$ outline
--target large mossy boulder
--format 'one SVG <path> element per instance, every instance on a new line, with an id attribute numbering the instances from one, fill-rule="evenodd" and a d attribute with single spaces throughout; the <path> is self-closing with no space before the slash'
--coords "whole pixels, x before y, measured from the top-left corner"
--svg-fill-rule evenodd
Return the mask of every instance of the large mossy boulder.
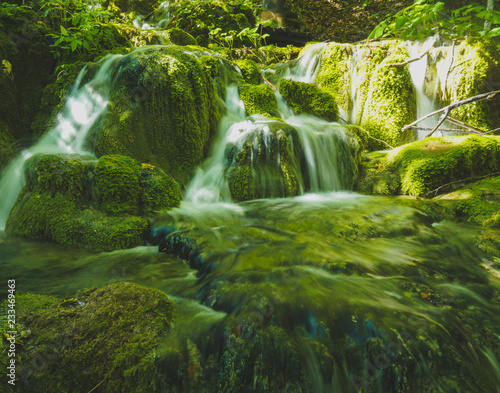
<path id="1" fill-rule="evenodd" d="M 162 374 L 160 357 L 165 362 L 165 352 L 159 350 L 161 340 L 167 335 L 173 322 L 173 304 L 165 293 L 130 283 L 117 283 L 103 288 L 83 291 L 76 299 L 66 302 L 50 296 L 27 294 L 16 297 L 16 321 L 18 329 L 25 332 L 19 351 L 18 372 L 19 378 L 17 382 L 22 392 L 63 392 L 86 393 L 98 385 L 99 391 L 114 392 L 132 391 L 137 392 L 168 391 L 167 381 Z"/>
<path id="2" fill-rule="evenodd" d="M 286 197 L 299 195 L 303 190 L 303 184 L 299 164 L 302 147 L 296 130 L 287 124 L 279 121 L 263 120 L 255 123 L 248 121 L 234 124 L 229 131 L 228 144 L 226 148 L 226 161 L 225 176 L 228 180 L 229 189 L 233 200 L 242 201 L 259 198 L 276 197 Z"/>
<path id="3" fill-rule="evenodd" d="M 140 162 L 146 162 L 159 167 L 170 174 L 178 181 L 183 184 L 189 180 L 193 170 L 207 156 L 212 138 L 215 134 L 220 116 L 214 84 L 210 76 L 209 70 L 202 66 L 196 57 L 175 46 L 151 47 L 135 51 L 123 58 L 111 90 L 107 111 L 96 128 L 94 149 L 99 156 L 109 154 L 119 154 L 131 157 Z"/>
<path id="4" fill-rule="evenodd" d="M 247 115 L 263 115 L 280 119 L 280 114 L 278 110 L 278 105 L 275 94 L 270 86 L 266 84 L 253 85 L 251 84 L 243 84 L 239 86 L 239 95 L 244 104 Z"/>
<path id="5" fill-rule="evenodd" d="M 4 4 L 0 9 L 0 73 L 0 170 L 13 157 L 19 148 L 31 144 L 32 140 L 31 124 L 40 105 L 43 90 L 55 66 L 54 58 L 50 50 L 51 39 L 46 35 L 50 32 L 43 24 L 39 23 L 37 14 L 33 11 L 26 8 Z"/>
<path id="6" fill-rule="evenodd" d="M 27 161 L 25 167 L 26 184 L 19 196 L 6 224 L 6 229 L 11 233 L 33 239 L 51 240 L 61 244 L 106 251 L 143 245 L 148 226 L 147 220 L 139 215 L 158 210 L 166 210 L 179 206 L 181 197 L 180 188 L 173 178 L 160 169 L 147 164 L 140 166 L 133 159 L 123 156 L 103 156 L 97 162 L 91 157 L 87 158 L 75 155 L 36 155 Z"/>
<path id="7" fill-rule="evenodd" d="M 282 79 L 279 84 L 279 91 L 280 93 L 296 115 L 304 113 L 305 114 L 310 114 L 328 121 L 338 121 L 338 112 L 337 105 L 333 96 L 327 92 L 323 91 L 316 85 L 308 83 L 294 81 L 290 79 Z"/>
<path id="8" fill-rule="evenodd" d="M 500 167 L 500 137 L 494 136 L 485 136 L 471 135 L 459 137 L 433 137 L 399 147 L 386 154 L 379 154 L 370 161 L 366 162 L 366 176 L 360 184 L 359 191 L 366 193 L 388 194 L 401 194 L 415 196 L 432 196 L 444 191 L 443 186 L 455 182 L 467 182 L 479 176 L 497 172 Z"/>

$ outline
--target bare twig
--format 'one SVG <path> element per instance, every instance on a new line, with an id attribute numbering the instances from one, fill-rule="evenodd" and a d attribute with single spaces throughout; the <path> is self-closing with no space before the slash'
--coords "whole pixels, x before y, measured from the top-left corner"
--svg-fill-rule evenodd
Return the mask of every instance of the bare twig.
<path id="1" fill-rule="evenodd" d="M 91 393 L 92 392 L 105 381 L 106 377 L 105 377 L 102 381 L 89 391 L 88 393 Z"/>
<path id="2" fill-rule="evenodd" d="M 391 149 L 394 149 L 394 147 L 389 144 L 388 143 L 384 141 L 373 137 L 369 135 L 368 136 L 369 138 L 381 143 L 384 144 Z"/>
<path id="3" fill-rule="evenodd" d="M 477 101 L 488 99 L 492 99 L 496 95 L 500 93 L 500 90 L 493 91 L 475 96 L 459 101 L 457 101 L 445 107 L 430 113 L 405 126 L 401 129 L 401 133 L 411 128 L 426 119 L 437 114 L 442 113 L 450 112 L 454 109 L 461 106 Z"/>
<path id="4" fill-rule="evenodd" d="M 482 135 L 486 135 L 488 134 L 484 131 L 469 124 L 450 117 L 448 115 L 448 121 L 453 124 L 466 128 L 467 130 L 466 132 L 474 133 Z"/>
<path id="5" fill-rule="evenodd" d="M 265 83 L 269 85 L 273 90 L 277 90 L 276 86 L 271 83 L 263 74 L 262 77 Z"/>
<path id="6" fill-rule="evenodd" d="M 453 42 L 451 50 L 451 59 L 447 73 L 445 78 L 443 92 L 442 98 L 443 100 L 445 99 L 447 84 L 448 77 L 450 73 L 454 60 L 454 50 L 456 42 L 456 40 L 453 40 Z"/>
<path id="7" fill-rule="evenodd" d="M 455 132 L 462 132 L 466 133 L 470 131 L 462 129 L 443 128 L 439 128 L 438 131 Z M 413 126 L 412 129 L 416 130 L 429 131 L 433 129 L 434 128 L 428 127 L 423 127 Z"/>
<path id="8" fill-rule="evenodd" d="M 413 62 L 417 61 L 423 58 L 429 52 L 432 47 L 423 52 L 419 57 L 418 57 L 410 59 L 404 62 L 400 63 L 386 64 L 387 67 L 401 67 Z"/>
<path id="9" fill-rule="evenodd" d="M 424 137 L 426 138 L 432 136 L 435 131 L 439 128 L 446 119 L 451 111 L 452 110 L 448 108 L 443 114 L 437 124 L 431 132 Z"/>
<path id="10" fill-rule="evenodd" d="M 427 196 L 433 192 L 435 197 L 436 196 L 440 189 L 455 184 L 465 182 L 472 180 L 478 180 L 486 178 L 490 176 L 493 176 L 500 175 L 500 172 L 493 172 L 495 173 L 491 173 L 481 176 L 474 176 L 455 181 L 444 184 L 437 188 L 426 193 L 425 196 Z"/>

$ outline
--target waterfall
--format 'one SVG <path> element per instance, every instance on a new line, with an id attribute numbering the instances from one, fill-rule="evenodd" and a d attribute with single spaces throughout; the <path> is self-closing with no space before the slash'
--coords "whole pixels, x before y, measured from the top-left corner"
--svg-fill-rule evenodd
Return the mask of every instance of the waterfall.
<path id="1" fill-rule="evenodd" d="M 438 84 L 436 79 L 431 81 L 432 85 L 429 89 L 431 93 L 428 95 L 425 88 L 428 87 L 427 76 L 429 55 L 425 54 L 423 57 L 416 61 L 412 62 L 408 65 L 413 84 L 415 89 L 416 97 L 417 111 L 416 115 L 417 119 L 438 109 L 436 98 Z M 434 46 L 437 40 L 437 36 L 430 36 L 422 43 L 418 41 L 412 42 L 408 42 L 407 48 L 410 58 L 417 58 Z M 421 127 L 433 129 L 437 123 L 437 117 L 431 117 L 418 124 Z M 419 140 L 424 138 L 431 130 L 418 130 L 417 134 Z M 434 134 L 437 135 L 442 135 L 442 131 Z"/>
<path id="2" fill-rule="evenodd" d="M 85 146 L 86 138 L 95 122 L 107 107 L 111 83 L 111 76 L 123 55 L 108 55 L 100 61 L 99 69 L 91 81 L 82 85 L 82 81 L 88 70 L 86 66 L 81 70 L 63 107 L 56 119 L 55 125 L 32 146 L 24 150 L 14 159 L 8 165 L 3 171 L 0 178 L 0 229 L 4 228 L 10 212 L 25 182 L 23 168 L 26 161 L 32 156 L 39 153 L 50 154 L 92 154 Z"/>
<path id="3" fill-rule="evenodd" d="M 232 146 L 236 146 L 240 151 L 245 143 L 251 144 L 251 152 L 256 152 L 264 146 L 266 150 L 267 162 L 270 163 L 272 137 L 270 128 L 275 121 L 257 116 L 245 117 L 245 109 L 235 84 L 229 84 L 225 97 L 226 114 L 221 122 L 218 135 L 211 155 L 197 171 L 187 189 L 184 199 L 196 203 L 231 202 L 231 197 L 227 176 L 227 151 Z M 337 123 L 331 123 L 309 115 L 295 115 L 276 89 L 275 93 L 278 103 L 278 109 L 283 120 L 296 129 L 303 149 L 303 166 L 301 170 L 308 182 L 308 192 L 327 192 L 344 190 L 346 186 L 343 181 L 339 163 L 338 153 L 347 142 L 343 127 Z M 309 83 L 313 82 L 321 65 L 321 53 L 325 46 L 324 42 L 310 46 L 301 57 L 284 68 L 280 65 L 277 74 L 279 79 L 291 79 L 295 81 Z M 251 160 L 255 179 L 258 179 L 259 197 L 277 197 L 284 196 L 280 187 L 272 177 L 272 168 L 261 169 L 256 166 L 255 159 L 252 153 Z M 300 194 L 306 189 L 299 176 Z M 278 165 L 280 159 L 278 151 Z"/>

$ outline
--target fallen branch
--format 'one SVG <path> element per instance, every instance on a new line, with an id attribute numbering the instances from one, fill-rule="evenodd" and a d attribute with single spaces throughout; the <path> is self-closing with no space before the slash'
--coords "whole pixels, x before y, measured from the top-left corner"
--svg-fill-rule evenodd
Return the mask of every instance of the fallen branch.
<path id="1" fill-rule="evenodd" d="M 277 90 L 276 86 L 273 85 L 266 77 L 262 75 L 262 77 L 265 83 L 269 85 L 273 90 Z"/>
<path id="2" fill-rule="evenodd" d="M 470 131 L 462 129 L 443 128 L 439 128 L 438 131 L 453 132 L 462 132 L 466 133 Z M 423 127 L 413 126 L 415 127 L 411 127 L 415 130 L 429 131 L 433 129 L 434 128 L 428 127 Z"/>
<path id="3" fill-rule="evenodd" d="M 432 136 L 435 131 L 441 126 L 448 116 L 451 111 L 452 110 L 448 108 L 443 114 L 437 124 L 431 132 L 424 137 L 426 138 Z"/>
<path id="4" fill-rule="evenodd" d="M 486 175 L 480 176 L 474 176 L 459 180 L 447 183 L 433 190 L 432 190 L 425 194 L 426 198 L 429 194 L 434 193 L 434 197 L 436 196 L 439 190 L 447 186 L 468 181 L 471 180 L 478 180 L 486 178 L 490 176 L 493 176 L 500 175 L 500 172 L 493 172 L 495 173 L 490 173 Z"/>
<path id="5" fill-rule="evenodd" d="M 468 130 L 464 132 L 469 132 L 478 134 L 482 135 L 486 135 L 488 134 L 484 131 L 469 124 L 450 117 L 446 120 L 453 124 L 463 127 L 467 129 Z"/>
<path id="6" fill-rule="evenodd" d="M 496 95 L 500 93 L 500 89 L 495 91 L 493 91 L 475 96 L 459 101 L 457 101 L 445 107 L 430 113 L 420 118 L 408 125 L 404 126 L 401 130 L 401 133 L 411 128 L 419 123 L 424 120 L 430 117 L 440 113 L 450 113 L 454 109 L 461 106 L 477 101 L 488 99 L 492 99 Z"/>
<path id="7" fill-rule="evenodd" d="M 401 67 L 411 63 L 419 60 L 423 58 L 429 52 L 432 47 L 423 52 L 419 57 L 418 57 L 410 59 L 404 62 L 400 63 L 386 64 L 386 66 L 391 67 Z"/>

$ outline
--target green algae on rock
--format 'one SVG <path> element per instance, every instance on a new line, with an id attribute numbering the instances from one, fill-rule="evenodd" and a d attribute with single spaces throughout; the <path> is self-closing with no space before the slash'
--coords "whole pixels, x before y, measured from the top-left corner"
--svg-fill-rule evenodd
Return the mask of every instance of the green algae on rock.
<path id="1" fill-rule="evenodd" d="M 24 392 L 54 391 L 87 393 L 90 388 L 98 385 L 107 392 L 121 392 L 126 391 L 149 392 L 153 389 L 167 389 L 159 367 L 166 362 L 160 349 L 160 340 L 168 334 L 173 321 L 173 305 L 170 299 L 162 292 L 130 283 L 118 283 L 99 289 L 91 289 L 82 292 L 71 306 L 65 306 L 52 297 L 29 294 L 19 296 L 16 306 L 18 321 L 31 331 L 31 335 L 26 339 L 19 363 L 19 384 Z M 67 372 L 61 373 L 60 369 L 62 364 Z M 79 376 L 68 379 L 68 375 Z"/>
<path id="2" fill-rule="evenodd" d="M 313 84 L 301 82 L 297 82 L 290 79 L 281 79 L 279 85 L 279 92 L 297 116 L 298 115 L 303 113 L 313 115 L 328 121 L 338 121 L 338 114 L 337 105 L 333 96 L 327 92 L 323 91 L 317 86 Z"/>
<path id="3" fill-rule="evenodd" d="M 115 154 L 127 155 L 141 162 L 145 162 L 158 166 L 184 185 L 189 179 L 193 170 L 207 155 L 211 140 L 215 133 L 220 116 L 214 84 L 207 69 L 192 55 L 177 46 L 151 47 L 135 51 L 122 59 L 121 70 L 112 86 L 108 108 L 106 113 L 95 131 L 95 150 L 98 155 Z"/>
<path id="4" fill-rule="evenodd" d="M 241 84 L 239 88 L 240 97 L 245 106 L 246 113 L 249 115 L 254 115 L 258 114 L 267 116 L 273 118 L 281 118 L 278 108 L 276 97 L 270 86 L 266 84 L 253 85 L 249 84 Z"/>

